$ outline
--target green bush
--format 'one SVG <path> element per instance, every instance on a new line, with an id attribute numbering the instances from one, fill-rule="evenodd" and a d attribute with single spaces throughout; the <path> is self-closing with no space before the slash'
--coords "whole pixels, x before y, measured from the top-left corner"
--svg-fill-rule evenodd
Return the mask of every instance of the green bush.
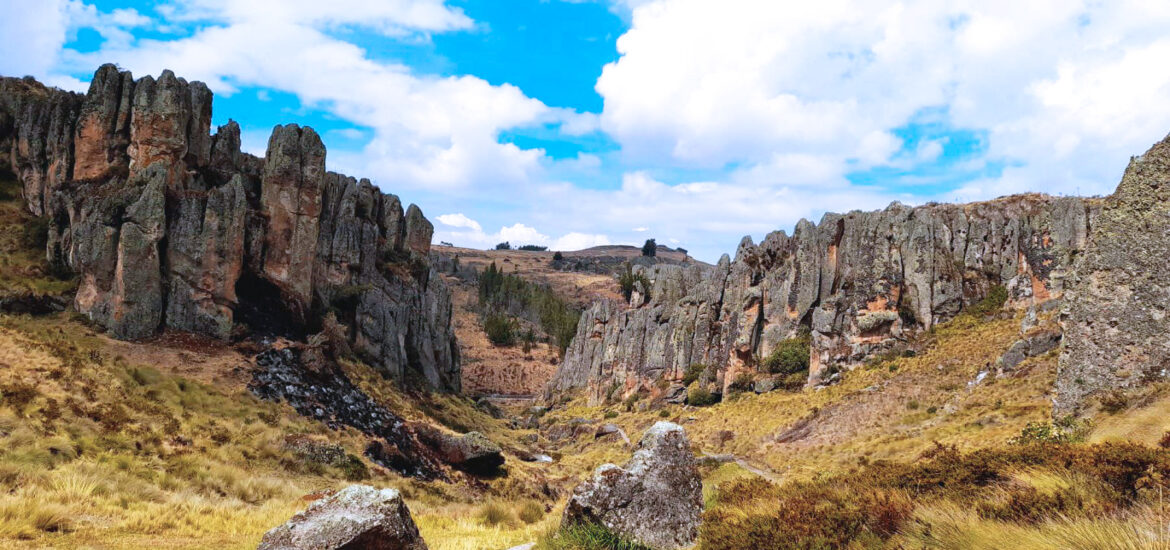
<path id="1" fill-rule="evenodd" d="M 625 267 L 625 271 L 619 275 L 619 285 L 621 293 L 627 302 L 631 300 L 633 292 L 639 282 L 648 293 L 651 288 L 651 284 L 649 280 L 644 274 L 640 272 L 636 274 L 634 273 L 631 265 L 627 263 Z"/>
<path id="2" fill-rule="evenodd" d="M 689 386 L 687 394 L 687 404 L 700 407 L 713 405 L 719 401 L 719 396 L 711 392 L 707 389 L 706 385 L 700 382 L 694 382 Z"/>
<path id="3" fill-rule="evenodd" d="M 511 346 L 515 344 L 518 324 L 515 320 L 505 315 L 499 314 L 491 314 L 484 318 L 483 325 L 486 333 L 490 342 L 497 346 Z"/>
<path id="4" fill-rule="evenodd" d="M 617 418 L 620 414 L 616 411 L 611 410 L 605 412 L 604 417 L 606 419 L 610 419 Z"/>
<path id="5" fill-rule="evenodd" d="M 999 285 L 994 285 L 989 290 L 987 296 L 969 308 L 968 312 L 976 316 L 982 316 L 991 314 L 999 311 L 1007 301 L 1009 296 L 1006 287 Z"/>
<path id="6" fill-rule="evenodd" d="M 808 371 L 811 351 L 811 334 L 806 330 L 802 330 L 796 337 L 783 340 L 777 346 L 762 362 L 763 369 L 768 373 L 788 375 Z"/>
<path id="7" fill-rule="evenodd" d="M 554 253 L 553 258 L 554 261 L 561 261 L 563 260 L 563 256 L 562 252 L 558 251 Z"/>

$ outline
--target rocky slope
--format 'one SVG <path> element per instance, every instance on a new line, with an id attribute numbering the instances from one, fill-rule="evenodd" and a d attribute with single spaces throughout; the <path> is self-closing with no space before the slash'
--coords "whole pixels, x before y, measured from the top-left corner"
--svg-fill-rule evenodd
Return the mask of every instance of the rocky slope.
<path id="1" fill-rule="evenodd" d="M 226 339 L 252 329 L 301 336 L 329 325 L 332 334 L 343 334 L 351 350 L 392 377 L 401 378 L 414 371 L 434 389 L 459 390 L 459 359 L 451 324 L 451 300 L 443 281 L 430 269 L 429 250 L 433 227 L 415 205 L 404 210 L 398 197 L 382 193 L 368 181 L 325 171 L 326 149 L 313 129 L 291 125 L 275 127 L 264 159 L 240 152 L 240 127 L 232 121 L 210 134 L 212 92 L 201 82 L 188 82 L 169 72 L 136 80 L 129 73 L 107 64 L 97 71 L 85 96 L 48 88 L 31 79 L 0 78 L 0 164 L 19 176 L 29 211 L 50 219 L 47 253 L 50 261 L 74 271 L 80 279 L 74 307 L 121 339 L 144 338 L 170 327 Z"/>
<path id="2" fill-rule="evenodd" d="M 595 402 L 607 396 L 678 391 L 659 381 L 678 382 L 690 365 L 707 364 L 718 389 L 724 389 L 742 373 L 756 373 L 760 363 L 781 342 L 807 329 L 811 332 L 809 385 L 819 383 L 835 370 L 852 366 L 952 317 L 1002 285 L 1011 304 L 1026 308 L 1061 296 L 1074 256 L 1085 248 L 1098 201 L 1088 199 L 1022 195 L 974 204 L 932 204 L 914 208 L 895 203 L 881 211 L 826 215 L 818 225 L 802 220 L 790 237 L 784 231 L 771 233 L 758 245 L 745 237 L 733 261 L 725 255 L 713 270 L 660 266 L 642 271 L 652 284 L 645 292 L 636 292 L 630 308 L 618 302 L 598 303 L 584 314 L 575 340 L 553 383 L 554 390 L 587 386 Z"/>

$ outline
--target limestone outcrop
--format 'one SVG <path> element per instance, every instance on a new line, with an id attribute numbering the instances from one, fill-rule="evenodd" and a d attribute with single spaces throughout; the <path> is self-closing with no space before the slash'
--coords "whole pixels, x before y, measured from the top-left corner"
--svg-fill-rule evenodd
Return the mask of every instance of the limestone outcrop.
<path id="1" fill-rule="evenodd" d="M 668 422 L 658 422 L 645 433 L 634 456 L 624 467 L 608 464 L 600 466 L 591 478 L 576 487 L 565 508 L 563 522 L 567 524 L 599 523 L 615 533 L 656 550 L 670 550 L 689 547 L 697 540 L 703 505 L 702 483 L 689 441 L 682 427 Z"/>
<path id="2" fill-rule="evenodd" d="M 291 125 L 275 127 L 264 159 L 240 151 L 240 127 L 232 121 L 211 134 L 212 92 L 201 82 L 189 82 L 168 72 L 135 80 L 130 73 L 108 64 L 98 69 L 85 96 L 46 87 L 31 79 L 0 78 L 0 170 L 9 170 L 21 180 L 28 210 L 49 219 L 48 257 L 56 266 L 72 270 L 80 280 L 73 307 L 120 338 L 146 338 L 167 327 L 226 339 L 252 331 L 301 336 L 321 330 L 326 313 L 332 313 L 352 352 L 389 375 L 401 379 L 411 370 L 434 389 L 459 390 L 459 362 L 451 320 L 451 300 L 443 281 L 430 270 L 429 250 L 433 228 L 416 205 L 405 209 L 397 197 L 380 192 L 371 182 L 326 171 L 326 148 L 313 129 Z"/>
<path id="3" fill-rule="evenodd" d="M 378 489 L 363 485 L 355 485 L 346 488 L 331 496 L 315 501 L 303 512 L 297 514 L 286 523 L 266 533 L 258 546 L 258 550 L 330 550 L 353 549 L 388 550 L 427 550 L 427 546 L 422 539 L 410 513 L 399 492 L 393 489 Z"/>
<path id="4" fill-rule="evenodd" d="M 1074 413 L 1084 407 L 1089 397 L 1104 390 L 1128 389 L 1164 379 L 1170 374 L 1170 319 L 1166 316 L 1170 307 L 1170 182 L 1170 140 L 1169 136 L 1142 155 L 1132 159 L 1115 193 L 1106 198 L 1099 214 L 1095 217 L 1091 240 L 1076 264 L 1076 276 L 1066 300 L 1067 310 L 1062 320 L 1065 334 L 1056 387 L 1056 414 Z"/>
<path id="5" fill-rule="evenodd" d="M 955 315 L 995 291 L 1006 291 L 1010 304 L 1025 308 L 1062 295 L 1074 256 L 1084 249 L 1100 200 L 1031 194 L 972 204 L 930 204 L 914 208 L 895 203 L 880 211 L 825 215 L 819 224 L 801 220 L 791 237 L 783 231 L 771 233 L 759 245 L 745 237 L 733 260 L 725 255 L 714 268 L 667 266 L 638 269 L 652 284 L 647 297 L 637 291 L 630 305 L 611 302 L 597 303 L 583 314 L 575 338 L 551 386 L 553 390 L 585 387 L 594 402 L 638 392 L 656 395 L 681 389 L 659 381 L 680 381 L 691 365 L 704 365 L 716 391 L 727 388 L 740 373 L 761 371 L 761 362 L 782 342 L 807 330 L 811 335 L 809 384 L 817 384 L 835 370 L 851 366 Z"/>

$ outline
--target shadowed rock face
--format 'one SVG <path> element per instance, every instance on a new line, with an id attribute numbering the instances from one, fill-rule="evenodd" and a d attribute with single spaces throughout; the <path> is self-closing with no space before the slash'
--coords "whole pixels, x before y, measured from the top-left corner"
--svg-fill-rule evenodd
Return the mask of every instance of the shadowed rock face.
<path id="1" fill-rule="evenodd" d="M 1076 413 L 1085 403 L 1087 397 L 1103 390 L 1131 388 L 1165 379 L 1170 373 L 1170 319 L 1166 316 L 1170 307 L 1170 237 L 1170 140 L 1169 136 L 1141 156 L 1132 159 L 1115 193 L 1106 199 L 1099 215 L 1095 218 L 1091 241 L 1076 265 L 1076 277 L 1066 301 L 1068 307 L 1063 319 L 1065 347 L 1061 356 L 1056 389 L 1055 414 Z"/>
<path id="2" fill-rule="evenodd" d="M 171 71 L 137 80 L 110 64 L 99 68 L 85 96 L 48 88 L 30 79 L 0 78 L 0 169 L 8 168 L 22 180 L 29 211 L 50 218 L 48 260 L 76 271 L 81 283 L 73 306 L 120 338 L 145 338 L 167 327 L 228 339 L 240 329 L 241 311 L 264 311 L 267 316 L 283 318 L 299 334 L 318 331 L 325 311 L 334 311 L 354 352 L 392 377 L 402 378 L 411 370 L 435 389 L 459 390 L 459 369 L 448 290 L 430 270 L 429 249 L 433 228 L 415 205 L 405 211 L 396 196 L 383 194 L 369 182 L 325 171 L 325 147 L 313 129 L 292 125 L 275 127 L 264 159 L 240 152 L 240 127 L 233 121 L 210 134 L 212 94 L 205 85 L 176 77 Z"/>
<path id="3" fill-rule="evenodd" d="M 609 463 L 598 468 L 592 478 L 577 486 L 565 507 L 564 522 L 568 524 L 599 523 L 618 534 L 655 549 L 671 550 L 691 546 L 697 539 L 703 504 L 701 478 L 686 434 L 682 427 L 669 422 L 658 422 L 647 431 L 632 459 L 622 468 Z"/>
<path id="4" fill-rule="evenodd" d="M 427 546 L 422 539 L 407 507 L 398 492 L 393 489 L 378 489 L 363 485 L 353 485 L 335 494 L 312 503 L 306 511 L 297 514 L 286 523 L 265 533 L 258 550 L 329 550 L 352 549 L 379 550 L 427 550 Z"/>
<path id="5" fill-rule="evenodd" d="M 724 389 L 743 371 L 756 371 L 760 359 L 803 328 L 812 331 L 809 384 L 816 384 L 831 367 L 849 367 L 913 334 L 947 320 L 981 299 L 997 284 L 1006 287 L 1012 304 L 1022 307 L 1049 300 L 1063 293 L 1072 257 L 1084 247 L 1098 200 L 1022 195 L 973 204 L 934 204 L 913 208 L 896 203 L 882 211 L 826 214 L 819 225 L 801 220 L 792 236 L 775 231 L 757 245 L 745 237 L 732 261 L 725 255 L 714 268 L 658 266 L 641 271 L 653 282 L 648 299 L 636 292 L 631 308 L 616 303 L 597 303 L 583 314 L 575 338 L 552 385 L 555 390 L 586 386 L 595 402 L 618 386 L 618 396 L 638 391 L 657 393 L 658 379 L 680 380 L 690 364 L 713 366 L 717 384 Z"/>

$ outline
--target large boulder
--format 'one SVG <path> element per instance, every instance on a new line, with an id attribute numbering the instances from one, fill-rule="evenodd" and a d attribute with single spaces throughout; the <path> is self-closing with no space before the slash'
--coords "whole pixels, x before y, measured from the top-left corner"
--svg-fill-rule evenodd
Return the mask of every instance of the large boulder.
<path id="1" fill-rule="evenodd" d="M 421 440 L 435 451 L 442 461 L 456 468 L 475 475 L 484 476 L 496 475 L 505 461 L 501 448 L 481 433 L 475 431 L 459 435 L 448 434 L 428 425 L 416 424 L 415 430 Z"/>
<path id="2" fill-rule="evenodd" d="M 305 511 L 297 514 L 286 523 L 273 529 L 264 535 L 257 550 L 330 550 L 339 549 L 390 550 L 426 550 L 427 546 L 420 536 L 416 525 L 398 491 L 391 489 L 378 489 L 363 485 L 353 485 L 327 498 L 316 501 Z"/>
<path id="3" fill-rule="evenodd" d="M 688 438 L 682 426 L 667 422 L 658 422 L 645 433 L 634 456 L 623 468 L 609 463 L 598 467 L 592 478 L 577 486 L 565 509 L 563 520 L 566 525 L 597 523 L 603 525 L 615 533 L 656 549 L 672 549 L 690 547 L 697 539 L 703 504 L 702 484 Z"/>

